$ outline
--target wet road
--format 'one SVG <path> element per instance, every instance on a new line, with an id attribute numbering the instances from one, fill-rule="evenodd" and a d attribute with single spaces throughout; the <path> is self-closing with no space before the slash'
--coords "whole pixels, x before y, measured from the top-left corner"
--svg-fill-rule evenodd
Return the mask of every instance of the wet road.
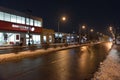
<path id="1" fill-rule="evenodd" d="M 52 52 L 52 53 L 39 56 L 36 57 L 19 60 L 17 60 L 13 62 L 9 62 L 0 64 L 0 80 L 90 80 L 91 77 L 93 77 L 93 73 L 96 71 L 99 66 L 100 62 L 104 60 L 106 56 L 107 55 L 110 48 L 110 44 L 108 43 L 104 43 L 100 44 L 86 46 L 82 46 L 78 48 L 69 49 L 55 52 Z"/>

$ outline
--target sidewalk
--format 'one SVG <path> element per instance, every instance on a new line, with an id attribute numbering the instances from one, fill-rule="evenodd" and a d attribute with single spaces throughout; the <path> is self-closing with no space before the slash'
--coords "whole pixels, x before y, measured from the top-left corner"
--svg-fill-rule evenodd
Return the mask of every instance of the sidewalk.
<path id="1" fill-rule="evenodd" d="M 5 62 L 19 60 L 24 58 L 35 57 L 40 56 L 40 55 L 49 53 L 54 51 L 65 50 L 63 49 L 68 49 L 81 46 L 82 45 L 71 45 L 67 47 L 64 46 L 64 47 L 51 48 L 45 49 L 32 50 L 34 51 L 29 50 L 16 53 L 2 54 L 0 56 L 0 63 L 4 63 Z"/>
<path id="2" fill-rule="evenodd" d="M 103 61 L 103 63 L 100 63 L 100 67 L 98 71 L 98 73 L 97 71 L 94 75 L 94 78 L 90 80 L 120 80 L 120 45 L 113 45 L 112 49 L 110 50 L 109 54 L 106 59 L 106 60 Z"/>

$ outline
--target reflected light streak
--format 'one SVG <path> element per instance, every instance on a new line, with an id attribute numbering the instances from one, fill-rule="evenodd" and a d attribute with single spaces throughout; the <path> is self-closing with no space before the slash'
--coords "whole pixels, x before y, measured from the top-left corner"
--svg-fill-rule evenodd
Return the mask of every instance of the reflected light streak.
<path id="1" fill-rule="evenodd" d="M 87 61 L 89 57 L 88 55 L 87 46 L 83 46 L 81 47 L 81 51 L 83 51 L 83 52 L 80 59 L 80 64 L 79 64 L 81 68 L 81 70 L 85 70 L 84 69 L 86 66 Z"/>
<path id="2" fill-rule="evenodd" d="M 93 50 L 90 49 L 90 60 L 94 59 L 95 56 Z"/>
<path id="3" fill-rule="evenodd" d="M 85 65 L 87 58 L 87 53 L 86 52 L 82 54 L 81 57 L 81 63 L 80 61 L 81 65 L 80 63 L 82 69 L 83 68 L 87 65 Z"/>
<path id="4" fill-rule="evenodd" d="M 64 76 L 69 74 L 69 59 L 70 55 L 67 53 L 70 53 L 69 50 L 64 50 L 62 51 L 58 51 L 57 55 L 58 54 L 56 57 L 60 59 L 61 61 L 59 61 L 60 64 L 56 66 L 54 66 L 58 68 L 57 75 L 58 73 L 57 78 L 59 78 L 61 80 L 69 80 L 66 78 L 69 78 Z M 62 53 L 62 54 L 61 55 L 61 53 Z M 62 57 L 62 60 L 61 59 Z M 61 72 L 62 72 L 62 73 L 61 74 Z"/>
<path id="5" fill-rule="evenodd" d="M 111 42 L 110 42 L 106 44 L 106 46 L 108 50 L 112 48 L 113 43 Z"/>
<path id="6" fill-rule="evenodd" d="M 87 50 L 87 46 L 82 46 L 81 49 L 81 51 L 86 51 Z"/>

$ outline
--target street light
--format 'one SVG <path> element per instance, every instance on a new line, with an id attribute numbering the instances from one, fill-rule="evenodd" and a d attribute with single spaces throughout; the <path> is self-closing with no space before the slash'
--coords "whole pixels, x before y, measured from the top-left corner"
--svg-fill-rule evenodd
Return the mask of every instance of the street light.
<path id="1" fill-rule="evenodd" d="M 109 29 L 111 31 L 114 29 L 110 26 Z"/>
<path id="2" fill-rule="evenodd" d="M 93 32 L 95 30 L 91 29 L 90 28 L 90 32 Z"/>
<path id="3" fill-rule="evenodd" d="M 82 28 L 83 29 L 87 28 L 83 25 Z"/>
<path id="4" fill-rule="evenodd" d="M 60 21 L 65 21 L 66 19 L 66 17 L 64 16 L 59 20 L 58 21 L 58 42 L 59 40 L 59 31 Z"/>
<path id="5" fill-rule="evenodd" d="M 115 45 L 116 43 L 116 39 L 117 35 L 115 34 L 117 34 L 116 29 L 110 26 L 109 29 L 112 35 L 114 40 L 115 40 Z"/>
<path id="6" fill-rule="evenodd" d="M 58 21 L 58 34 L 59 32 L 59 25 L 61 20 L 64 21 L 66 20 L 66 17 L 64 16 L 59 20 Z"/>
<path id="7" fill-rule="evenodd" d="M 62 20 L 65 21 L 66 19 L 66 17 L 62 17 Z"/>
<path id="8" fill-rule="evenodd" d="M 86 26 L 84 25 L 81 27 L 79 27 L 79 44 L 81 40 L 81 35 L 82 37 L 81 32 L 81 31 L 86 29 Z"/>

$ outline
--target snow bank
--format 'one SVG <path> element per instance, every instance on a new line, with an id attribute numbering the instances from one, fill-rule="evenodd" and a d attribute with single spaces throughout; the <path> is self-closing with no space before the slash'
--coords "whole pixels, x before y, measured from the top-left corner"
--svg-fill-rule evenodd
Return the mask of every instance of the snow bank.
<path id="1" fill-rule="evenodd" d="M 0 56 L 0 64 L 3 63 L 10 61 L 15 61 L 20 60 L 24 58 L 36 57 L 42 55 L 42 54 L 46 54 L 51 52 L 56 51 L 67 49 L 74 48 L 75 47 L 79 47 L 79 45 L 71 45 L 73 46 L 64 47 L 50 48 L 46 49 L 48 50 L 43 49 L 39 49 L 34 51 L 30 51 L 30 50 L 16 53 L 2 54 Z"/>
<path id="2" fill-rule="evenodd" d="M 120 56 L 119 58 L 120 53 L 117 49 L 116 51 L 116 48 L 112 47 L 114 48 L 112 49 L 111 50 L 105 61 L 102 63 L 100 63 L 100 67 L 98 71 L 98 73 L 97 71 L 94 75 L 94 78 L 90 79 L 93 80 L 120 80 Z"/>

